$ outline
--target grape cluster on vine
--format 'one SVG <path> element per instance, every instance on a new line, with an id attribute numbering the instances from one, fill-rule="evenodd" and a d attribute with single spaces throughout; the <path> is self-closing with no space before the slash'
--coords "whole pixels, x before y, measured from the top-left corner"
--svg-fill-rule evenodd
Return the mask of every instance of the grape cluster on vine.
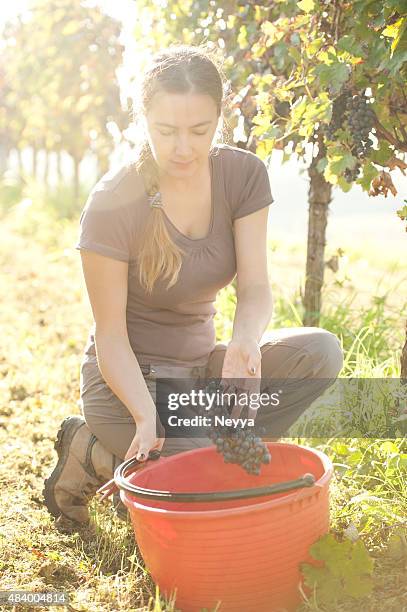
<path id="1" fill-rule="evenodd" d="M 208 436 L 214 443 L 218 452 L 222 453 L 225 463 L 234 463 L 240 465 L 248 474 L 259 475 L 261 463 L 268 464 L 271 460 L 271 455 L 266 445 L 260 437 L 256 436 L 254 432 L 246 428 L 239 426 L 235 427 L 233 426 L 216 424 L 214 416 L 230 418 L 229 410 L 222 404 L 214 403 L 210 410 L 206 412 L 207 416 L 211 417 L 211 424 Z M 222 392 L 225 390 L 222 384 L 217 385 L 216 381 L 211 381 L 206 388 L 206 392 L 210 393 L 214 393 L 218 390 Z"/>
<path id="2" fill-rule="evenodd" d="M 340 128 L 344 127 L 345 114 L 347 110 L 347 106 L 348 100 L 352 98 L 352 94 L 349 90 L 345 90 L 333 101 L 332 108 L 332 113 L 330 123 L 326 129 L 326 133 L 329 139 L 334 139 L 336 133 Z"/>
<path id="3" fill-rule="evenodd" d="M 375 114 L 364 95 L 356 95 L 347 99 L 346 105 L 348 126 L 354 141 L 354 151 L 357 157 L 365 157 L 369 152 L 373 145 L 373 141 L 368 137 L 374 125 L 375 118 Z"/>
<path id="4" fill-rule="evenodd" d="M 325 131 L 328 138 L 334 140 L 338 130 L 342 128 L 348 130 L 352 139 L 351 152 L 359 161 L 367 156 L 372 148 L 373 142 L 369 136 L 374 125 L 375 119 L 375 114 L 370 105 L 367 98 L 364 94 L 354 94 L 348 89 L 344 89 L 340 95 L 333 102 L 331 120 Z M 344 172 L 344 177 L 348 182 L 352 182 L 358 178 L 361 163 L 358 161 L 353 168 L 346 168 Z"/>

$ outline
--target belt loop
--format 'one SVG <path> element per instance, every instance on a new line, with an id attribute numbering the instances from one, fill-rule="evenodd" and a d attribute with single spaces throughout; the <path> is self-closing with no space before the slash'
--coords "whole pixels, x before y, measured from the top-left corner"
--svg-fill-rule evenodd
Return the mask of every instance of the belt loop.
<path id="1" fill-rule="evenodd" d="M 151 373 L 155 373 L 155 371 L 149 363 L 142 363 L 141 365 L 140 363 L 140 368 L 144 376 L 145 375 L 150 375 Z"/>
<path id="2" fill-rule="evenodd" d="M 205 370 L 204 366 L 194 366 L 192 370 L 192 376 L 197 378 L 200 380 L 205 377 Z"/>

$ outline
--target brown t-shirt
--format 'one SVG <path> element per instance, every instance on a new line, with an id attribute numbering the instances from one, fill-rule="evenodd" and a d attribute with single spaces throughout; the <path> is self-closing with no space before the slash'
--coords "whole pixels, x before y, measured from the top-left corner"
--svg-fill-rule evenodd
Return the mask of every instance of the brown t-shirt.
<path id="1" fill-rule="evenodd" d="M 158 279 L 151 294 L 147 294 L 139 284 L 136 257 L 139 241 L 150 207 L 142 178 L 131 164 L 107 173 L 98 182 L 89 195 L 81 215 L 79 238 L 74 248 L 94 251 L 108 257 L 129 263 L 128 277 L 127 328 L 130 343 L 139 363 L 167 363 L 186 366 L 204 366 L 216 343 L 216 338 L 213 318 L 216 313 L 214 305 L 218 291 L 230 283 L 236 275 L 236 262 L 233 233 L 233 220 L 247 215 L 273 203 L 267 169 L 263 161 L 253 153 L 222 143 L 210 154 L 210 164 L 212 191 L 212 211 L 209 233 L 202 239 L 191 239 L 180 232 L 164 213 L 165 222 L 171 237 L 186 253 L 175 285 L 167 289 L 168 279 Z M 95 355 L 94 324 L 88 338 L 84 354 Z"/>

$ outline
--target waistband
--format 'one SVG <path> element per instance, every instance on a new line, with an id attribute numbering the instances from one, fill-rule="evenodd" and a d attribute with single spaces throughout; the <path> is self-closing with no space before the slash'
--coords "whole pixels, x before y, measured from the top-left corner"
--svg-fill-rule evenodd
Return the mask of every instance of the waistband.
<path id="1" fill-rule="evenodd" d="M 205 378 L 207 366 L 192 366 L 192 367 L 169 364 L 156 363 L 152 362 L 153 363 L 140 363 L 140 368 L 143 374 L 148 376 L 153 379 L 160 378 Z"/>
<path id="2" fill-rule="evenodd" d="M 153 379 L 158 378 L 206 378 L 207 365 L 199 366 L 184 366 L 167 363 L 143 362 L 145 361 L 138 360 L 141 371 L 143 375 Z M 91 361 L 97 364 L 97 358 L 96 354 L 85 353 L 83 360 L 88 362 Z"/>

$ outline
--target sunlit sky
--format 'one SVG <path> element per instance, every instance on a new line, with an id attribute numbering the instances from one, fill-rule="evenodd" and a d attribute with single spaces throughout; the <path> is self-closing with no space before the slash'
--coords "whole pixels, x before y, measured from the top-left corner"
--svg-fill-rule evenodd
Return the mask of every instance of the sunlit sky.
<path id="1" fill-rule="evenodd" d="M 0 24 L 2 28 L 4 23 L 7 19 L 12 18 L 17 14 L 22 12 L 27 9 L 28 4 L 27 0 L 14 0 L 14 3 L 2 3 L 0 6 Z"/>

